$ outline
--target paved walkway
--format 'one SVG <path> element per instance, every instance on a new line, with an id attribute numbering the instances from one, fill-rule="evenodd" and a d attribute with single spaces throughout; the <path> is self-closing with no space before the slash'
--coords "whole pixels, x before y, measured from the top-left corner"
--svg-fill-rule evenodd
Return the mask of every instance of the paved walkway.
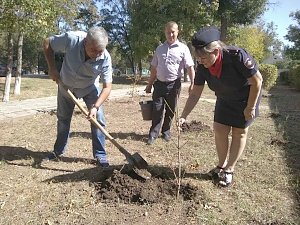
<path id="1" fill-rule="evenodd" d="M 19 101 L 10 101 L 6 103 L 4 102 L 0 102 L 0 121 L 3 120 L 15 118 L 32 115 L 36 114 L 37 112 L 46 111 L 50 111 L 56 109 L 57 105 L 56 98 L 56 96 L 51 96 L 49 97 L 30 99 Z M 109 99 L 113 99 L 132 95 L 132 89 L 115 89 L 117 90 L 112 90 Z M 136 88 L 136 94 L 141 95 L 145 94 L 144 89 L 146 88 L 144 87 L 140 87 Z"/>
<path id="2" fill-rule="evenodd" d="M 55 110 L 57 106 L 56 96 L 51 96 L 49 97 L 30 99 L 19 101 L 0 102 L 0 121 L 26 116 L 33 115 L 37 113 L 37 112 L 41 112 Z M 124 97 L 128 97 L 132 96 L 132 88 L 127 89 L 120 89 L 112 90 L 110 94 L 109 99 L 114 99 Z M 145 90 L 145 86 L 141 87 L 135 88 L 135 95 L 141 95 L 139 96 L 145 95 L 144 88 Z M 201 100 L 213 103 L 215 102 L 215 99 L 205 99 L 201 98 Z M 182 87 L 188 87 L 190 82 L 182 83 Z"/>

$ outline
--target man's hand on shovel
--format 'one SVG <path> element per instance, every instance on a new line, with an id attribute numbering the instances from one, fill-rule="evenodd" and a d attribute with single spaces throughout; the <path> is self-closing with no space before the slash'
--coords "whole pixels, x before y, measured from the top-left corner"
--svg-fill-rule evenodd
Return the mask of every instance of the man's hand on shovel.
<path id="1" fill-rule="evenodd" d="M 89 110 L 89 112 L 86 118 L 90 121 L 92 118 L 96 119 L 97 111 L 98 111 L 97 107 L 93 105 Z"/>

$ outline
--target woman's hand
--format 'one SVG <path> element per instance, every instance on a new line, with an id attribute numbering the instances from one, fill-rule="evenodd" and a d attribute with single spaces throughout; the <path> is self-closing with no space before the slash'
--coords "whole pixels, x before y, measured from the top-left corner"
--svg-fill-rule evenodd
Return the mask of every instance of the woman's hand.
<path id="1" fill-rule="evenodd" d="M 178 126 L 181 127 L 186 121 L 186 119 L 181 117 L 182 118 L 179 118 L 178 122 Z"/>
<path id="2" fill-rule="evenodd" d="M 177 127 L 178 131 L 181 131 L 183 129 L 181 128 L 182 126 L 186 121 L 186 119 L 181 117 L 181 119 L 180 117 L 177 123 Z"/>
<path id="3" fill-rule="evenodd" d="M 249 107 L 247 106 L 244 110 L 244 116 L 246 121 L 253 119 L 255 116 L 255 109 L 257 108 L 253 107 Z"/>

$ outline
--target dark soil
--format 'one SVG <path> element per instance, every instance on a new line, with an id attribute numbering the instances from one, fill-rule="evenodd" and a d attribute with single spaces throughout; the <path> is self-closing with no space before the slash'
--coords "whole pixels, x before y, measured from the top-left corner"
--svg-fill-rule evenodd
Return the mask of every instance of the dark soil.
<path id="1" fill-rule="evenodd" d="M 152 175 L 150 179 L 144 179 L 143 177 L 139 177 L 129 166 L 125 166 L 122 170 L 106 170 L 101 181 L 95 183 L 98 196 L 100 201 L 111 202 L 121 202 L 131 204 L 141 204 L 166 203 L 175 199 L 179 198 L 184 201 L 194 201 L 197 205 L 199 202 L 198 198 L 202 195 L 197 188 L 188 183 L 186 184 L 178 184 L 178 179 L 175 179 L 174 175 L 168 171 L 160 170 L 160 172 L 156 171 L 149 171 Z M 182 132 L 211 131 L 211 127 L 200 121 L 193 120 L 189 123 L 184 123 L 182 127 Z"/>
<path id="2" fill-rule="evenodd" d="M 100 201 L 108 202 L 119 202 L 131 204 L 138 204 L 140 205 L 158 203 L 167 203 L 174 200 L 177 196 L 178 188 L 181 188 L 178 196 L 181 200 L 186 201 L 192 201 L 198 204 L 201 194 L 197 188 L 189 184 L 183 184 L 179 187 L 178 183 L 174 180 L 170 180 L 162 178 L 154 177 L 150 179 L 145 180 L 137 178 L 133 172 L 129 170 L 124 172 L 116 170 L 106 171 L 106 173 L 110 173 L 110 176 L 106 179 L 102 181 L 95 183 L 96 188 L 98 196 Z"/>
<path id="3" fill-rule="evenodd" d="M 209 125 L 207 125 L 200 121 L 193 120 L 189 123 L 184 123 L 181 128 L 182 128 L 182 132 L 187 132 L 204 131 L 210 131 L 211 129 Z"/>

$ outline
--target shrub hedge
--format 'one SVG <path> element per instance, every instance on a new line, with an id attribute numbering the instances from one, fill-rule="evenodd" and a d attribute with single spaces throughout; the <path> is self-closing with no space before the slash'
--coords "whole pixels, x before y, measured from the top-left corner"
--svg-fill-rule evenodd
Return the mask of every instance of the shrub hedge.
<path id="1" fill-rule="evenodd" d="M 276 83 L 277 77 L 278 79 L 278 71 L 276 66 L 275 65 L 267 64 L 261 64 L 259 67 L 259 71 L 261 72 L 263 79 L 263 88 L 266 90 L 270 90 Z"/>
<path id="2" fill-rule="evenodd" d="M 291 71 L 288 70 L 280 72 L 279 76 L 281 81 L 282 81 L 287 84 L 290 84 L 290 72 Z"/>
<path id="3" fill-rule="evenodd" d="M 291 68 L 289 78 L 289 83 L 297 89 L 300 90 L 300 65 L 295 66 L 292 70 Z"/>

